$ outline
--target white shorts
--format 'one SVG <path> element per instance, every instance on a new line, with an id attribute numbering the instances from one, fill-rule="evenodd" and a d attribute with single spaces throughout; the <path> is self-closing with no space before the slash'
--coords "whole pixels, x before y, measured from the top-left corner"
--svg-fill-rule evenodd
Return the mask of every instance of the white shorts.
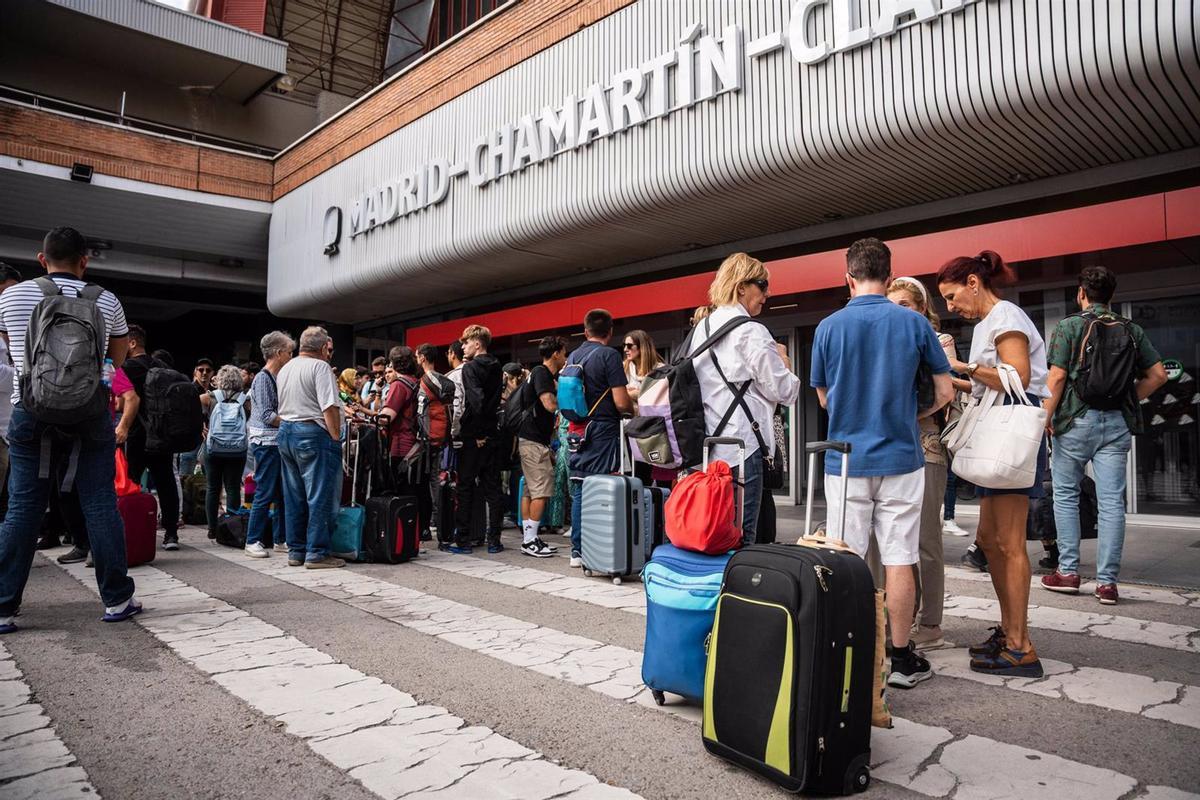
<path id="1" fill-rule="evenodd" d="M 924 491 L 925 472 L 922 468 L 906 474 L 875 477 L 849 477 L 846 499 L 846 525 L 841 519 L 843 490 L 841 474 L 825 476 L 825 493 L 828 510 L 827 535 L 833 538 L 841 538 L 859 555 L 865 558 L 872 530 L 878 542 L 882 565 L 887 566 L 905 566 L 918 563 L 920 522 Z"/>

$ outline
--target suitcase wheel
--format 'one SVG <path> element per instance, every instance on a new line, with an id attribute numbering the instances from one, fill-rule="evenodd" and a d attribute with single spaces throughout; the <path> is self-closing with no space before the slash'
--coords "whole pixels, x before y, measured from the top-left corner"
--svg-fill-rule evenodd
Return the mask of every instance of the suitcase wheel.
<path id="1" fill-rule="evenodd" d="M 584 575 L 589 578 L 594 576 L 594 574 L 591 570 L 587 569 L 584 569 L 583 572 Z"/>
<path id="2" fill-rule="evenodd" d="M 622 582 L 622 578 L 619 576 L 613 576 L 612 581 L 614 585 L 620 585 Z"/>
<path id="3" fill-rule="evenodd" d="M 659 707 L 665 705 L 665 696 L 663 692 L 658 690 L 652 690 L 652 695 L 655 702 Z"/>
<path id="4" fill-rule="evenodd" d="M 843 794 L 848 795 L 865 791 L 870 784 L 870 774 L 869 767 L 865 764 L 861 763 L 856 759 L 847 771 L 844 781 Z"/>

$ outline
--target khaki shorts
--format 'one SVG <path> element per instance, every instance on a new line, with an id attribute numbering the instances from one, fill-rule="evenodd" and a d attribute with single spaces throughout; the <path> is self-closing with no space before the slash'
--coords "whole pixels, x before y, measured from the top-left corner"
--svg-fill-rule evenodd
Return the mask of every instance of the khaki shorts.
<path id="1" fill-rule="evenodd" d="M 525 483 L 524 496 L 534 499 L 547 499 L 554 496 L 554 465 L 550 448 L 532 441 L 521 439 L 519 443 L 519 455 Z"/>

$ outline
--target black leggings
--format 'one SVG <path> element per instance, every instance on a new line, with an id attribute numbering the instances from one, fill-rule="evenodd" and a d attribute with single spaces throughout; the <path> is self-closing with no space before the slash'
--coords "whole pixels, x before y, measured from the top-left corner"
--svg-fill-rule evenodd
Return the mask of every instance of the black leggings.
<path id="1" fill-rule="evenodd" d="M 207 480 L 206 511 L 209 532 L 216 532 L 221 514 L 219 508 L 220 494 L 223 487 L 225 491 L 227 510 L 232 512 L 240 508 L 242 479 L 246 461 L 245 453 L 237 455 L 224 455 L 208 453 L 205 462 L 205 469 Z"/>

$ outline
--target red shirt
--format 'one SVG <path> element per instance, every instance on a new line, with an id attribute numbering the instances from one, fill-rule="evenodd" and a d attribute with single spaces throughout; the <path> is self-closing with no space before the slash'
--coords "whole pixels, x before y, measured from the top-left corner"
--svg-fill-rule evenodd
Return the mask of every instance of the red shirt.
<path id="1" fill-rule="evenodd" d="M 416 416 L 416 382 L 408 376 L 402 376 L 389 386 L 385 403 L 385 407 L 396 412 L 396 417 L 389 425 L 390 453 L 392 457 L 405 457 L 416 442 L 417 437 Z"/>

